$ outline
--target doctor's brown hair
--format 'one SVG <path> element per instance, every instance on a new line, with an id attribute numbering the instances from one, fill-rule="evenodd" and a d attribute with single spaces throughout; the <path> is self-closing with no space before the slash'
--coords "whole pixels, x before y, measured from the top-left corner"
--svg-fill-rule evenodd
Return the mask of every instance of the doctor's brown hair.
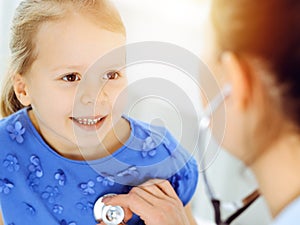
<path id="1" fill-rule="evenodd" d="M 12 23 L 10 44 L 11 58 L 9 68 L 3 88 L 1 98 L 1 115 L 5 117 L 19 110 L 24 107 L 19 101 L 14 93 L 13 84 L 13 78 L 15 74 L 20 74 L 24 77 L 29 70 L 32 64 L 35 60 L 37 56 L 36 43 L 36 35 L 39 29 L 44 23 L 54 21 L 59 21 L 68 16 L 74 14 L 82 14 L 103 29 L 113 32 L 126 34 L 125 28 L 119 14 L 114 5 L 113 5 L 107 0 L 25 0 L 20 3 L 17 9 Z"/>
<path id="2" fill-rule="evenodd" d="M 261 77 L 262 81 L 271 80 L 272 85 L 266 84 L 266 94 L 270 97 L 272 106 L 276 111 L 282 115 L 297 128 L 300 128 L 300 0 L 239 0 L 213 0 L 211 14 L 216 34 L 219 49 L 221 52 L 228 51 L 234 52 L 241 58 L 247 55 L 253 56 L 265 63 L 268 69 L 268 73 L 265 78 Z"/>

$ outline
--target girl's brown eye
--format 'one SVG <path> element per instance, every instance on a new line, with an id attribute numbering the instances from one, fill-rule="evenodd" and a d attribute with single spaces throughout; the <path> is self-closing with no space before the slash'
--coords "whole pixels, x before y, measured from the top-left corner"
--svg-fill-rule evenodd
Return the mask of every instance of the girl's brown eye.
<path id="1" fill-rule="evenodd" d="M 78 73 L 71 73 L 69 74 L 68 74 L 64 76 L 63 76 L 62 80 L 69 82 L 73 82 L 81 80 L 80 79 L 80 77 Z"/>
<path id="2" fill-rule="evenodd" d="M 117 71 L 109 71 L 111 72 L 106 72 L 108 73 L 104 74 L 103 79 L 108 80 L 118 79 L 120 75 Z"/>

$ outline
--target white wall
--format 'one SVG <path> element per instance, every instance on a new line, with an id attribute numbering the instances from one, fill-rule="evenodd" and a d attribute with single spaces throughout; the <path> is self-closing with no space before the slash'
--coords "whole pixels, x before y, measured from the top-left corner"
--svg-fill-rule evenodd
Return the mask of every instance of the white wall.
<path id="1" fill-rule="evenodd" d="M 1 0 L 0 3 L 0 63 L 1 61 L 0 68 L 0 81 L 1 81 L 5 74 L 7 69 L 7 65 L 9 58 L 9 47 L 8 49 L 9 41 L 9 34 L 10 30 L 9 29 L 15 7 L 19 4 L 20 0 L 12 0 L 14 1 L 8 0 Z"/>

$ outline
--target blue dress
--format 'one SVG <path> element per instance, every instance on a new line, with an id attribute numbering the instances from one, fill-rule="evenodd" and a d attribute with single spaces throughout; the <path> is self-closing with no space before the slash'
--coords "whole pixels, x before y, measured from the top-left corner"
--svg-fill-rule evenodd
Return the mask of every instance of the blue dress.
<path id="1" fill-rule="evenodd" d="M 132 187 L 140 184 L 152 178 L 168 179 L 184 204 L 188 203 L 195 191 L 198 178 L 198 172 L 196 162 L 187 151 L 183 149 L 165 128 L 153 126 L 133 119 L 125 117 L 130 123 L 131 134 L 125 145 L 109 156 L 91 161 L 78 161 L 64 158 L 46 144 L 31 122 L 28 115 L 28 109 L 25 108 L 12 115 L 0 120 L 0 204 L 5 225 L 92 225 L 96 224 L 93 214 L 93 206 L 96 200 L 101 196 L 108 193 L 128 193 Z M 138 216 L 134 216 L 127 224 L 145 224 Z"/>

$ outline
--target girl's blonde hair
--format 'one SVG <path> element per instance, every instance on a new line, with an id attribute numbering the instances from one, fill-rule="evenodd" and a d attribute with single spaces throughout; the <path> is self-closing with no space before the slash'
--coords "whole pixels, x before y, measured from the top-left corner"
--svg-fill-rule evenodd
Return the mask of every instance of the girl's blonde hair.
<path id="1" fill-rule="evenodd" d="M 43 23 L 47 22 L 60 20 L 69 15 L 74 13 L 83 14 L 87 18 L 92 20 L 104 29 L 126 35 L 125 28 L 118 12 L 114 6 L 107 0 L 23 0 L 16 10 L 12 25 L 10 44 L 11 58 L 9 68 L 3 88 L 1 99 L 1 115 L 5 117 L 19 110 L 24 107 L 19 101 L 14 93 L 13 84 L 13 78 L 15 74 L 19 74 L 24 75 L 30 68 L 36 57 L 36 34 Z"/>

